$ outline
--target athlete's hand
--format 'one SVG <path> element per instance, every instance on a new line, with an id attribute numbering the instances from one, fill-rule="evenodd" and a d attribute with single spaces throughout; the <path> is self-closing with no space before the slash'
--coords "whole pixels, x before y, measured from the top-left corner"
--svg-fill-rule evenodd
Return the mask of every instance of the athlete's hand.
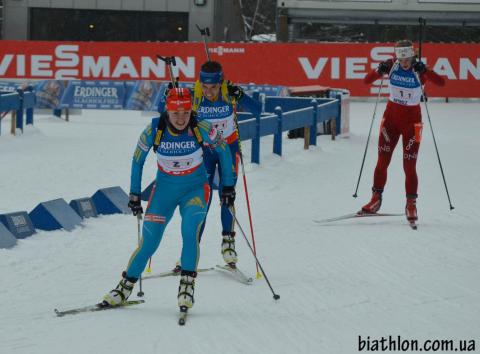
<path id="1" fill-rule="evenodd" d="M 131 193 L 129 196 L 129 201 L 128 206 L 132 211 L 133 215 L 136 216 L 143 213 L 143 209 L 141 205 L 141 200 L 140 195 L 135 194 Z"/>
<path id="2" fill-rule="evenodd" d="M 378 65 L 377 70 L 378 74 L 383 75 L 389 73 L 391 65 L 392 64 L 388 61 L 383 61 Z"/>
<path id="3" fill-rule="evenodd" d="M 421 61 L 416 61 L 412 66 L 414 71 L 420 74 L 421 74 L 425 73 L 426 69 L 426 65 Z"/>
<path id="4" fill-rule="evenodd" d="M 234 206 L 234 202 L 235 200 L 236 194 L 234 186 L 224 186 L 222 189 L 221 195 L 221 199 L 222 205 L 224 205 L 230 208 Z"/>
<path id="5" fill-rule="evenodd" d="M 244 93 L 243 89 L 239 86 L 235 85 L 233 85 L 233 83 L 229 81 L 227 84 L 228 95 L 234 98 L 238 101 L 243 97 Z"/>

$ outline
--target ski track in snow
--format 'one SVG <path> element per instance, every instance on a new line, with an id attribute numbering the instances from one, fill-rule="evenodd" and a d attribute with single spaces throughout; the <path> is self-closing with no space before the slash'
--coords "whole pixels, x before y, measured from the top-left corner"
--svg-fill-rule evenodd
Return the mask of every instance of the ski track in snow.
<path id="1" fill-rule="evenodd" d="M 480 172 L 477 154 L 480 144 L 475 134 L 480 130 L 479 103 L 432 103 L 429 107 L 450 193 L 455 210 L 450 212 L 426 116 L 418 166 L 419 178 L 419 230 L 412 231 L 403 217 L 356 219 L 321 225 L 312 221 L 357 211 L 369 198 L 373 171 L 376 160 L 376 143 L 380 118 L 385 105 L 380 104 L 357 199 L 352 198 L 373 110 L 373 103 L 351 103 L 351 135 L 333 141 L 321 136 L 316 147 L 304 152 L 302 140 L 284 140 L 284 157 L 271 154 L 273 137 L 262 138 L 261 165 L 245 164 L 252 208 L 258 255 L 280 300 L 274 301 L 264 280 L 255 280 L 253 285 L 245 286 L 216 271 L 199 274 L 196 286 L 196 301 L 184 328 L 176 324 L 178 311 L 176 301 L 178 278 L 170 277 L 143 282 L 146 304 L 123 309 L 56 318 L 53 308 L 66 309 L 98 302 L 106 292 L 115 286 L 137 242 L 136 220 L 128 215 L 101 216 L 72 231 L 41 232 L 22 241 L 12 250 L 0 250 L 2 290 L 0 294 L 0 353 L 225 353 L 357 353 L 358 335 L 374 337 L 398 335 L 411 339 L 477 339 L 480 326 L 479 282 L 480 256 Z M 128 192 L 131 156 L 139 134 L 150 119 L 135 112 L 84 111 L 83 116 L 73 116 L 69 123 L 50 117 L 36 116 L 35 127 L 27 127 L 23 136 L 7 136 L 10 121 L 3 119 L 0 140 L 0 213 L 33 209 L 39 202 L 62 197 L 66 200 L 92 195 L 98 188 L 120 185 Z M 221 262 L 218 198 L 215 194 L 201 248 L 200 267 L 210 267 Z M 152 269 L 154 273 L 171 269 L 181 253 L 178 212 L 168 227 L 158 251 L 153 258 Z M 402 212 L 405 204 L 404 181 L 399 145 L 392 160 L 382 210 L 386 212 Z M 256 265 L 241 235 L 237 232 L 237 245 L 240 258 L 239 268 L 254 278 Z M 242 181 L 240 177 L 237 192 L 238 217 L 245 231 L 249 230 Z M 155 161 L 150 155 L 144 169 L 143 186 L 147 185 L 155 175 Z M 250 161 L 250 142 L 244 142 L 245 162 Z"/>

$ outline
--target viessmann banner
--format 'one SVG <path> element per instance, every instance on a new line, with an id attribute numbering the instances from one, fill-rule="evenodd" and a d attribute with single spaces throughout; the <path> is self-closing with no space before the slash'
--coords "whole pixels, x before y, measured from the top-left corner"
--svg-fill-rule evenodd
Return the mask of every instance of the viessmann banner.
<path id="1" fill-rule="evenodd" d="M 165 64 L 155 56 L 176 56 L 177 64 L 173 73 L 183 80 L 192 81 L 197 78 L 200 66 L 206 60 L 203 43 L 67 42 L 23 41 L 0 41 L 0 79 L 111 80 L 168 80 Z M 380 80 L 373 85 L 363 85 L 362 78 L 381 61 L 391 57 L 393 53 L 393 43 L 329 43 L 307 44 L 257 43 L 210 43 L 211 58 L 222 63 L 227 78 L 235 82 L 291 86 L 310 85 L 314 84 L 349 89 L 353 97 L 374 95 L 379 91 Z M 430 96 L 445 97 L 480 97 L 480 44 L 427 44 L 423 48 L 424 61 L 438 73 L 447 79 L 447 85 L 441 89 L 430 84 L 427 89 Z"/>

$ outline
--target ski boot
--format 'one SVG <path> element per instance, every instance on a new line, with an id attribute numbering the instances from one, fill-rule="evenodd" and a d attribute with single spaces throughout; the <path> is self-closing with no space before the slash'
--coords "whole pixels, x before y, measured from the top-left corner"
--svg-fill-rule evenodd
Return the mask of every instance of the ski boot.
<path id="1" fill-rule="evenodd" d="M 374 214 L 378 212 L 381 206 L 382 202 L 382 197 L 383 189 L 372 188 L 372 196 L 370 202 L 363 206 L 359 214 Z"/>
<path id="2" fill-rule="evenodd" d="M 407 195 L 406 207 L 405 208 L 406 217 L 409 222 L 413 222 L 417 220 L 418 220 L 418 218 L 416 204 L 417 195 Z"/>
<path id="3" fill-rule="evenodd" d="M 176 275 L 182 274 L 181 273 L 182 269 L 181 266 L 180 261 L 177 261 L 175 266 L 172 270 L 172 272 Z"/>
<path id="4" fill-rule="evenodd" d="M 132 292 L 137 280 L 138 279 L 126 277 L 125 271 L 122 275 L 123 275 L 123 279 L 119 282 L 116 288 L 112 290 L 104 296 L 103 300 L 103 304 L 113 306 L 119 305 L 125 302 L 128 298 Z"/>
<path id="5" fill-rule="evenodd" d="M 223 236 L 221 248 L 222 255 L 226 264 L 227 264 L 233 268 L 235 268 L 237 261 L 238 261 L 237 254 L 235 250 L 235 234 L 237 234 L 233 231 L 231 232 L 227 232 L 223 231 L 222 234 Z"/>
<path id="6" fill-rule="evenodd" d="M 181 275 L 177 298 L 178 300 L 178 305 L 181 309 L 184 308 L 192 308 L 194 303 L 194 292 L 195 280 L 197 273 L 193 271 L 188 271 L 182 270 Z"/>

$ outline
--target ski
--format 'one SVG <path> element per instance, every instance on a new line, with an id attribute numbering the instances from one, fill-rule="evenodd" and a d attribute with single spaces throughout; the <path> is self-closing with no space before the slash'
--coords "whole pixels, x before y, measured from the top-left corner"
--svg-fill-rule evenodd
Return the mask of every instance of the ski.
<path id="1" fill-rule="evenodd" d="M 184 306 L 181 306 L 180 309 L 180 313 L 178 323 L 180 326 L 184 326 L 186 322 L 187 318 L 188 311 L 188 307 Z"/>
<path id="2" fill-rule="evenodd" d="M 246 285 L 250 285 L 253 283 L 253 279 L 250 277 L 248 277 L 235 266 L 227 265 L 220 266 L 222 265 L 216 265 L 216 270 L 221 271 L 223 271 L 230 274 L 238 281 Z"/>
<path id="3" fill-rule="evenodd" d="M 399 216 L 404 216 L 404 213 L 364 213 L 360 212 L 342 215 L 342 216 L 320 220 L 314 220 L 315 223 L 319 223 L 320 224 L 332 222 L 349 219 L 364 217 L 383 217 L 392 216 L 390 217 Z"/>
<path id="4" fill-rule="evenodd" d="M 123 303 L 115 306 L 109 305 L 104 302 L 93 305 L 86 306 L 78 308 L 68 310 L 60 311 L 58 309 L 54 309 L 55 314 L 59 317 L 62 317 L 66 315 L 71 315 L 88 312 L 93 312 L 106 310 L 126 307 L 141 304 L 145 302 L 145 300 L 130 300 Z"/>
<path id="5" fill-rule="evenodd" d="M 142 280 L 158 278 L 166 277 L 171 276 L 179 276 L 181 273 L 181 271 L 175 271 L 175 269 L 168 271 L 150 275 L 142 276 Z M 213 270 L 215 269 L 212 267 L 210 268 L 203 268 L 197 269 L 197 273 L 206 272 Z"/>

